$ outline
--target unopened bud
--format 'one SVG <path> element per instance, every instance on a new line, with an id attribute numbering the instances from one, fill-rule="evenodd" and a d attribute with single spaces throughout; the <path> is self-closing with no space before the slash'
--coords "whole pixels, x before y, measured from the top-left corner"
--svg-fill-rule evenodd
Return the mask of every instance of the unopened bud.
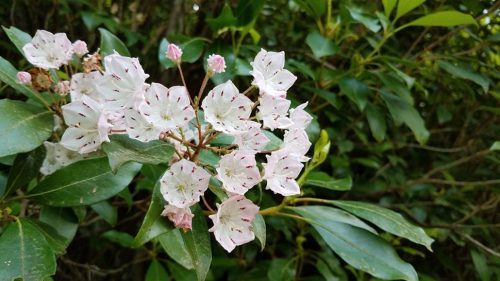
<path id="1" fill-rule="evenodd" d="M 31 84 L 31 80 L 32 78 L 30 73 L 22 71 L 21 71 L 16 74 L 17 82 L 21 84 L 26 85 Z"/>
<path id="2" fill-rule="evenodd" d="M 166 54 L 167 58 L 168 58 L 177 64 L 180 63 L 181 58 L 182 54 L 182 51 L 177 45 L 173 44 L 169 44 L 167 48 Z"/>
<path id="3" fill-rule="evenodd" d="M 73 50 L 73 51 L 77 56 L 81 57 L 86 54 L 88 53 L 87 43 L 81 40 L 78 40 L 74 42 L 72 46 Z"/>
<path id="4" fill-rule="evenodd" d="M 209 56 L 207 60 L 209 70 L 215 73 L 221 73 L 225 71 L 226 66 L 225 62 L 224 57 L 221 56 L 217 54 L 213 54 Z"/>
<path id="5" fill-rule="evenodd" d="M 61 81 L 57 83 L 55 87 L 55 92 L 61 96 L 66 96 L 70 91 L 70 82 L 68 81 Z"/>

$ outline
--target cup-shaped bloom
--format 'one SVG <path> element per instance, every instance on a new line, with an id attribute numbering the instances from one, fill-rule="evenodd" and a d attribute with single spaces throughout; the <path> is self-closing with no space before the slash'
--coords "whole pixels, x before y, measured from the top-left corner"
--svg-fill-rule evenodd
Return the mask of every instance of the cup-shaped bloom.
<path id="1" fill-rule="evenodd" d="M 208 189 L 209 180 L 211 176 L 208 172 L 194 163 L 185 159 L 183 159 L 171 165 L 171 166 L 162 177 L 160 181 L 161 186 L 160 190 L 164 198 L 169 204 L 179 208 L 183 208 L 191 206 L 199 201 L 204 192 Z"/>
<path id="2" fill-rule="evenodd" d="M 192 228 L 192 219 L 194 216 L 191 211 L 189 207 L 182 208 L 178 208 L 172 205 L 165 205 L 163 212 L 161 214 L 162 216 L 166 216 L 168 219 L 174 223 L 175 227 L 184 229 L 185 230 L 191 230 Z"/>
<path id="3" fill-rule="evenodd" d="M 125 124 L 125 129 L 130 138 L 136 139 L 143 142 L 148 142 L 154 140 L 158 140 L 161 133 L 161 130 L 148 120 L 134 108 L 131 107 L 124 110 Z"/>
<path id="4" fill-rule="evenodd" d="M 73 49 L 71 41 L 67 37 L 65 33 L 58 33 L 54 34 L 44 30 L 37 30 L 37 31 L 31 42 L 23 46 L 23 51 L 26 58 L 33 65 L 47 70 L 50 69 L 57 69 L 61 66 L 68 63 L 71 58 L 73 53 Z"/>
<path id="5" fill-rule="evenodd" d="M 246 150 L 236 150 L 221 157 L 218 167 L 216 168 L 217 172 L 217 178 L 221 180 L 223 189 L 232 194 L 238 194 L 243 195 L 251 188 L 257 184 L 262 180 L 260 174 L 259 169 L 257 168 L 254 151 Z"/>
<path id="6" fill-rule="evenodd" d="M 89 73 L 76 73 L 71 77 L 70 90 L 71 101 L 76 101 L 81 100 L 81 96 L 87 96 L 92 99 L 99 102 L 103 102 L 103 98 L 97 90 L 97 85 L 103 77 L 99 71 L 93 71 Z"/>
<path id="7" fill-rule="evenodd" d="M 289 110 L 289 117 L 293 124 L 290 127 L 290 129 L 306 129 L 309 125 L 313 119 L 311 115 L 303 109 L 307 106 L 308 102 L 307 102 L 300 105 L 295 108 Z"/>
<path id="8" fill-rule="evenodd" d="M 253 68 L 250 73 L 254 79 L 252 84 L 259 88 L 261 95 L 270 95 L 276 97 L 286 97 L 286 92 L 293 84 L 297 78 L 296 76 L 284 68 L 285 58 L 285 52 L 268 52 L 262 48 L 261 50 L 256 56 L 254 60 L 251 64 Z"/>
<path id="9" fill-rule="evenodd" d="M 243 196 L 239 195 L 234 195 L 220 204 L 217 204 L 218 209 L 216 214 L 209 216 L 215 225 L 208 230 L 214 233 L 216 239 L 227 252 L 231 252 L 236 246 L 244 244 L 254 240 L 255 236 L 251 224 L 259 210 L 259 207 Z"/>
<path id="10" fill-rule="evenodd" d="M 225 71 L 226 66 L 225 62 L 224 57 L 221 56 L 217 54 L 213 54 L 209 56 L 207 60 L 208 68 L 211 71 L 215 73 L 221 73 Z"/>
<path id="11" fill-rule="evenodd" d="M 103 141 L 109 141 L 108 132 L 112 125 L 105 123 L 98 123 L 102 112 L 102 106 L 95 101 L 83 95 L 82 100 L 73 102 L 63 106 L 62 110 L 65 122 L 68 126 L 61 139 L 61 145 L 70 150 L 77 151 L 82 154 L 91 152 L 97 150 Z"/>
<path id="12" fill-rule="evenodd" d="M 88 53 L 87 43 L 81 40 L 76 40 L 72 45 L 73 51 L 77 56 L 81 57 L 86 54 Z"/>
<path id="13" fill-rule="evenodd" d="M 292 129 L 285 132 L 282 147 L 283 148 L 287 149 L 290 153 L 294 154 L 298 157 L 301 162 L 307 162 L 310 158 L 305 156 L 311 146 L 311 142 L 309 140 L 307 133 L 302 129 Z"/>
<path id="14" fill-rule="evenodd" d="M 137 58 L 124 57 L 116 53 L 104 57 L 104 62 L 105 70 L 104 75 L 97 87 L 99 93 L 103 96 L 105 108 L 109 110 L 119 110 L 128 107 L 132 107 L 136 108 L 143 101 L 144 97 L 145 80 L 150 76 L 145 73 Z"/>
<path id="15" fill-rule="evenodd" d="M 29 72 L 21 71 L 16 74 L 17 83 L 18 82 L 20 84 L 27 85 L 31 84 L 31 80 L 32 78 L 30 73 Z"/>
<path id="16" fill-rule="evenodd" d="M 140 105 L 139 110 L 145 117 L 149 121 L 161 130 L 164 131 L 168 131 L 183 127 L 187 125 L 189 121 L 195 118 L 194 110 L 190 103 L 190 102 L 186 88 L 182 86 L 174 86 L 169 89 L 161 84 L 156 83 L 152 83 L 145 93 L 145 101 Z"/>
<path id="17" fill-rule="evenodd" d="M 272 130 L 277 129 L 275 128 L 284 129 L 290 127 L 293 123 L 288 117 L 288 111 L 291 103 L 290 100 L 283 98 L 266 95 L 258 99 L 260 103 L 258 107 L 257 118 L 263 121 L 264 128 L 268 128 Z"/>
<path id="18" fill-rule="evenodd" d="M 264 169 L 264 178 L 267 182 L 266 189 L 269 189 L 276 193 L 286 196 L 296 195 L 300 194 L 300 189 L 295 179 L 298 177 L 303 166 L 296 154 L 290 153 L 289 149 L 281 149 L 274 152 L 270 155 L 266 155 L 267 163 L 263 163 Z"/>
<path id="19" fill-rule="evenodd" d="M 252 109 L 252 102 L 249 98 L 242 94 L 240 94 L 238 90 L 231 80 L 228 81 L 215 87 L 214 89 L 210 91 L 203 101 L 202 106 L 204 113 L 205 120 L 212 125 L 215 130 L 234 135 L 248 131 L 252 123 L 249 119 Z"/>
<path id="20" fill-rule="evenodd" d="M 171 43 L 167 46 L 167 50 L 165 54 L 167 58 L 171 60 L 175 63 L 177 64 L 180 63 L 183 51 L 176 45 Z"/>
<path id="21" fill-rule="evenodd" d="M 258 152 L 262 151 L 269 142 L 270 141 L 258 126 L 255 126 L 250 128 L 248 132 L 245 132 L 241 134 L 236 135 L 235 134 L 233 144 L 237 144 L 239 149 L 243 149 L 250 150 Z"/>
<path id="22" fill-rule="evenodd" d="M 40 168 L 40 172 L 45 175 L 53 174 L 56 170 L 86 158 L 85 156 L 74 151 L 68 149 L 63 146 L 59 143 L 55 143 L 45 141 L 44 146 L 46 150 L 46 154 L 43 162 Z"/>

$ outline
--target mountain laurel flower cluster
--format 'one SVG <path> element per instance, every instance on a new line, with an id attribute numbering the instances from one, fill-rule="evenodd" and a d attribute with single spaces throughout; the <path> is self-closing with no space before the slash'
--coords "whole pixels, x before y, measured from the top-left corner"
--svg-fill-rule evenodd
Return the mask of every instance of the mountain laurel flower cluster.
<path id="1" fill-rule="evenodd" d="M 201 88 L 195 93 L 190 92 L 182 77 L 183 85 L 165 85 L 146 81 L 149 77 L 141 65 L 138 58 L 127 57 L 116 52 L 104 56 L 98 52 L 90 53 L 85 42 L 77 39 L 73 44 L 64 33 L 53 34 L 39 29 L 30 43 L 22 47 L 27 60 L 36 67 L 35 72 L 18 72 L 18 84 L 34 85 L 35 77 L 70 64 L 77 65 L 82 72 L 68 73 L 69 79 L 63 80 L 48 76 L 44 86 L 49 92 L 56 93 L 65 101 L 60 104 L 59 118 L 64 121 L 62 137 L 58 143 L 45 142 L 46 154 L 41 170 L 44 175 L 48 175 L 65 166 L 100 153 L 103 143 L 112 141 L 111 135 L 122 134 L 137 142 L 147 143 L 153 141 L 170 143 L 176 153 L 160 180 L 159 187 L 165 206 L 162 214 L 177 227 L 188 231 L 192 230 L 194 206 L 201 202 L 213 223 L 210 231 L 225 250 L 230 252 L 237 246 L 255 239 L 252 223 L 260 208 L 244 195 L 255 186 L 262 186 L 281 196 L 299 195 L 301 191 L 296 180 L 308 159 L 306 155 L 311 146 L 306 129 L 313 119 L 305 110 L 307 103 L 293 107 L 286 94 L 297 78 L 285 68 L 285 52 L 259 51 L 252 63 L 251 75 L 254 79 L 243 93 L 232 80 L 228 80 L 205 91 L 211 77 L 225 71 L 227 65 L 223 56 L 216 54 L 210 55 L 206 61 L 207 71 L 203 82 L 189 81 L 188 85 L 201 84 Z M 174 44 L 169 44 L 165 56 L 177 64 L 181 75 L 182 49 Z M 209 202 L 204 196 L 209 188 L 221 191 L 215 193 L 218 202 Z M 217 156 L 217 164 L 210 165 L 201 159 L 206 152 Z M 222 145 L 215 139 L 226 139 Z M 214 211 L 210 206 L 218 206 Z"/>

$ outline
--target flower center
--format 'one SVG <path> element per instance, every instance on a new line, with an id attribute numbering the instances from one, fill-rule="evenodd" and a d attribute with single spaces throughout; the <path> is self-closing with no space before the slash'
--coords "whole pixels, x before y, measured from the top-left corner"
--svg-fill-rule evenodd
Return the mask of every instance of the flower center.
<path id="1" fill-rule="evenodd" d="M 182 184 L 180 184 L 176 186 L 176 190 L 180 192 L 183 192 L 186 188 L 186 186 Z"/>
<path id="2" fill-rule="evenodd" d="M 167 121 L 171 120 L 171 118 L 168 114 L 164 114 L 161 116 L 163 120 Z"/>

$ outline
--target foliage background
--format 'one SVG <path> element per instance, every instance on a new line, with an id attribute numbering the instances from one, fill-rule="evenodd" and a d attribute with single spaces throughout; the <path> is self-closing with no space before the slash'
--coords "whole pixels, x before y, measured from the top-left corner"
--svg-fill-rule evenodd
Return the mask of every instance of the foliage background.
<path id="1" fill-rule="evenodd" d="M 229 63 L 228 75 L 214 77 L 214 83 L 231 77 L 242 84 L 251 80 L 246 75 L 249 69 L 248 63 L 261 47 L 271 50 L 286 50 L 288 66 L 299 78 L 289 95 L 298 102 L 307 101 L 316 121 L 310 133 L 313 138 L 318 137 L 320 127 L 327 130 L 332 144 L 328 160 L 318 169 L 336 179 L 352 177 L 352 190 L 342 192 L 308 187 L 308 192 L 322 198 L 373 202 L 400 212 L 436 239 L 432 253 L 389 234 L 384 234 L 403 259 L 413 264 L 422 280 L 500 280 L 500 222 L 499 217 L 500 157 L 490 148 L 499 138 L 499 74 L 499 1 L 453 0 L 428 1 L 397 21 L 397 27 L 434 11 L 454 9 L 472 15 L 480 24 L 454 27 L 408 27 L 391 37 L 378 49 L 377 44 L 387 36 L 375 13 L 384 11 L 381 1 L 318 0 L 274 1 L 232 1 L 204 1 L 56 0 L 50 1 L 9 0 L 0 2 L 0 24 L 7 27 L 14 26 L 33 35 L 37 29 L 68 33 L 68 38 L 86 40 L 93 51 L 99 47 L 99 28 L 106 28 L 123 40 L 133 56 L 138 56 L 151 80 L 170 85 L 180 84 L 179 78 L 166 60 L 159 60 L 163 41 L 184 43 L 193 63 L 184 68 L 193 89 L 198 89 L 204 74 L 200 61 L 214 51 L 223 54 Z M 146 177 L 137 180 L 132 190 L 134 202 L 130 208 L 121 196 L 110 200 L 112 219 L 89 208 L 81 223 L 77 234 L 64 255 L 59 257 L 56 280 L 142 280 L 154 256 L 176 280 L 191 278 L 168 257 L 150 246 L 134 249 L 126 247 L 127 234 L 135 235 L 147 210 L 152 186 Z M 214 258 L 209 280 L 236 279 L 244 276 L 253 280 L 322 280 L 371 280 L 375 278 L 349 267 L 313 238 L 316 234 L 301 223 L 270 217 L 268 223 L 267 247 L 261 254 L 257 244 L 238 249 L 233 255 L 226 255 L 217 245 L 213 245 Z M 0 54 L 20 69 L 29 66 L 4 34 L 0 32 Z M 0 183 L 5 182 L 13 161 L 2 159 Z M 23 99 L 10 88 L 0 84 L 2 98 Z M 280 201 L 268 195 L 262 202 L 272 205 Z M 231 17 L 226 7 L 231 7 L 235 17 Z"/>

